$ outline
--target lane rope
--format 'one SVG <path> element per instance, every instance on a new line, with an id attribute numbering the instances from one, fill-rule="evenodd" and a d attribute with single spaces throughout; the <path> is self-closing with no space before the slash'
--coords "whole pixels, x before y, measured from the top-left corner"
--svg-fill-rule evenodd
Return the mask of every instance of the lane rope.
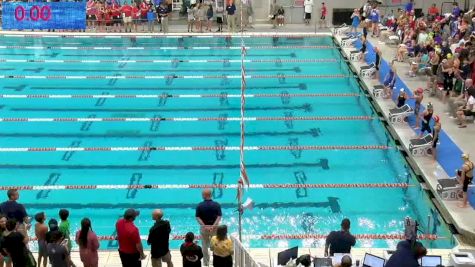
<path id="1" fill-rule="evenodd" d="M 12 189 L 31 191 L 46 190 L 111 190 L 134 189 L 204 189 L 209 188 L 230 189 L 234 189 L 238 188 L 238 184 L 167 184 L 131 185 L 121 185 L 119 184 L 113 185 L 107 184 L 109 185 L 48 185 L 34 186 L 30 185 L 22 186 L 0 186 L 0 190 L 4 191 Z M 412 186 L 406 183 L 365 183 L 355 184 L 343 183 L 341 184 L 250 184 L 248 188 L 261 189 L 293 189 L 297 188 L 320 189 L 343 188 L 377 188 L 381 189 L 386 188 L 407 188 Z"/>
<path id="2" fill-rule="evenodd" d="M 8 63 L 178 63 L 240 63 L 241 60 L 226 59 L 214 60 L 173 60 L 175 59 L 169 60 L 158 59 L 156 60 L 69 60 L 27 59 L 0 59 L 0 64 L 1 62 Z M 335 59 L 247 59 L 243 61 L 246 63 L 331 63 L 338 61 Z"/>
<path id="3" fill-rule="evenodd" d="M 308 151 L 337 150 L 385 150 L 392 149 L 392 147 L 381 145 L 335 145 L 319 146 L 315 145 L 301 146 L 291 146 L 287 145 L 285 146 L 209 146 L 179 146 L 135 147 L 14 147 L 6 148 L 4 147 L 0 148 L 0 152 L 69 152 L 98 151 L 109 152 L 140 151 L 240 151 L 241 149 L 247 151 L 273 151 L 296 150 Z"/>
<path id="4" fill-rule="evenodd" d="M 98 46 L 91 47 L 73 46 L 18 46 L 0 46 L 0 49 L 16 49 L 39 50 L 148 50 L 181 50 L 241 50 L 241 46 L 205 46 L 183 47 L 176 46 L 146 47 L 129 47 L 119 46 L 121 47 L 106 46 L 102 47 Z M 245 48 L 248 50 L 267 50 L 272 49 L 276 50 L 283 49 L 318 49 L 322 50 L 329 49 L 337 49 L 333 46 L 246 46 Z"/>
<path id="5" fill-rule="evenodd" d="M 59 118 L 0 118 L 0 122 L 144 122 L 163 121 L 180 122 L 203 121 L 241 121 L 242 117 L 184 117 L 178 118 L 174 117 L 164 118 L 166 117 L 137 118 L 133 117 L 129 118 L 125 117 L 99 118 L 74 118 L 63 117 Z M 366 121 L 375 119 L 375 117 L 367 116 L 297 116 L 295 117 L 244 117 L 243 121 Z"/>
<path id="6" fill-rule="evenodd" d="M 272 234 L 268 235 L 246 235 L 242 237 L 246 239 L 257 240 L 271 240 L 294 239 L 326 239 L 328 235 L 324 234 Z M 405 240 L 406 236 L 403 234 L 353 234 L 357 240 Z M 433 241 L 444 238 L 436 235 L 428 234 L 422 234 L 417 237 L 418 240 L 429 240 Z M 98 236 L 99 241 L 111 241 L 116 240 L 116 236 L 111 235 L 109 236 Z M 185 236 L 183 235 L 170 235 L 170 240 L 184 240 Z M 141 235 L 141 240 L 147 240 L 148 236 L 146 235 Z M 31 235 L 30 240 L 34 242 L 37 238 Z M 197 235 L 194 239 L 201 239 L 201 236 Z"/>
<path id="7" fill-rule="evenodd" d="M 213 35 L 199 34 L 175 35 L 153 34 L 148 33 L 146 34 L 116 34 L 112 35 L 102 34 L 96 34 L 92 35 L 88 34 L 80 35 L 76 33 L 70 34 L 66 33 L 61 35 L 52 35 L 37 33 L 39 34 L 23 34 L 1 33 L 0 36 L 22 38 L 26 37 L 31 38 L 74 38 L 81 39 L 96 38 L 103 39 L 101 38 L 112 39 L 126 38 L 128 39 L 132 38 L 141 39 L 170 39 L 183 38 L 191 36 L 199 38 L 217 38 L 221 39 L 224 37 L 236 37 L 249 38 L 253 37 L 262 38 L 269 37 L 274 38 L 274 37 L 278 38 L 299 39 L 306 37 L 321 38 L 328 38 L 331 34 L 300 33 L 289 34 L 285 33 L 279 34 L 265 34 L 261 33 L 251 34 L 246 34 L 238 36 L 232 34 L 226 33 L 218 33 Z"/>
<path id="8" fill-rule="evenodd" d="M 241 98 L 241 94 L 221 94 L 223 93 L 215 94 L 169 94 L 163 93 L 165 94 L 116 94 L 118 95 L 88 94 L 75 95 L 67 94 L 1 94 L 0 98 L 17 99 L 32 98 L 43 99 L 47 98 L 54 99 L 71 99 L 94 98 L 100 98 L 98 99 L 107 98 L 111 99 L 118 98 L 159 98 L 157 99 L 166 98 L 220 98 L 224 97 L 231 98 Z M 355 93 L 310 93 L 288 94 L 282 94 L 260 93 L 258 94 L 245 94 L 245 98 L 260 98 L 299 97 L 357 97 L 361 94 Z"/>
<path id="9" fill-rule="evenodd" d="M 79 75 L 75 76 L 69 75 L 0 75 L 0 79 L 169 79 L 236 79 L 240 79 L 243 77 L 240 75 L 92 75 Z M 280 79 L 310 79 L 349 78 L 354 76 L 348 75 L 339 74 L 321 75 L 289 75 L 283 74 L 281 75 L 246 75 L 245 79 L 271 79 L 275 78 Z"/>

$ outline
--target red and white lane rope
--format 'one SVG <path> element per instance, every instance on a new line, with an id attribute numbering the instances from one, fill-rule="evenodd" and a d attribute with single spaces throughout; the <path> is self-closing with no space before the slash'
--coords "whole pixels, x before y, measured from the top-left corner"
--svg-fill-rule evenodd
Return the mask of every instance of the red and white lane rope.
<path id="1" fill-rule="evenodd" d="M 118 184 L 114 185 L 109 184 L 107 185 L 56 185 L 44 186 L 46 185 L 36 186 L 29 185 L 23 186 L 0 186 L 0 190 L 6 191 L 12 189 L 31 191 L 46 190 L 112 190 L 135 189 L 204 189 L 209 188 L 232 189 L 236 189 L 239 184 L 170 184 L 132 185 L 122 185 Z M 291 189 L 298 188 L 319 189 L 348 188 L 352 189 L 359 188 L 363 189 L 368 188 L 380 189 L 395 188 L 407 188 L 412 185 L 405 183 L 371 183 L 351 184 L 345 183 L 347 184 L 250 184 L 248 188 L 261 189 Z"/>
<path id="2" fill-rule="evenodd" d="M 298 117 L 189 117 L 175 118 L 171 117 L 167 118 L 125 118 L 116 117 L 108 118 L 69 118 L 65 117 L 61 118 L 0 118 L 0 122 L 28 122 L 26 123 L 35 122 L 147 122 L 160 121 L 181 122 L 204 121 L 242 121 L 240 120 L 249 121 L 366 121 L 375 119 L 375 117 L 367 116 L 300 116 Z"/>
<path id="3" fill-rule="evenodd" d="M 75 76 L 67 75 L 0 75 L 0 79 L 241 79 L 242 75 L 116 75 L 92 75 L 94 76 L 86 75 L 73 75 Z M 285 75 L 246 75 L 246 79 L 271 79 L 275 78 L 280 79 L 334 79 L 349 78 L 354 76 L 348 75 L 337 74 L 321 75 L 314 75 L 310 74 L 306 75 Z"/>
<path id="4" fill-rule="evenodd" d="M 0 59 L 0 63 L 4 62 L 5 63 L 92 63 L 90 64 L 99 63 L 241 63 L 241 60 L 237 59 L 232 59 L 228 60 L 224 59 L 216 60 L 176 60 L 172 59 L 172 60 L 159 59 L 155 60 L 66 60 L 56 59 L 52 60 L 44 59 Z M 248 59 L 243 61 L 246 63 L 333 63 L 338 61 L 335 59 Z"/>
<path id="5" fill-rule="evenodd" d="M 146 147 L 14 147 L 6 148 L 4 147 L 0 148 L 0 152 L 68 152 L 68 151 L 72 152 L 93 151 L 97 152 L 102 151 L 122 152 L 127 151 L 273 151 L 296 150 L 312 150 L 316 151 L 327 150 L 385 150 L 392 149 L 392 147 L 381 145 L 337 145 L 323 146 L 310 145 L 306 146 L 228 146 L 168 146 Z"/>
<path id="6" fill-rule="evenodd" d="M 325 239 L 329 235 L 321 234 L 272 234 L 268 235 L 247 235 L 242 237 L 244 238 L 254 240 L 271 240 L 294 239 Z M 406 236 L 403 234 L 354 234 L 355 238 L 358 240 L 405 240 Z M 444 238 L 436 235 L 424 234 L 417 237 L 418 240 L 431 240 L 433 241 Z M 116 240 L 116 236 L 98 236 L 99 241 L 111 241 Z M 185 236 L 183 235 L 171 235 L 170 238 L 172 240 L 184 240 Z M 139 237 L 143 240 L 147 240 L 148 236 L 146 235 L 142 235 Z M 31 241 L 35 241 L 37 237 L 31 236 L 30 239 Z M 201 236 L 197 235 L 194 239 L 201 239 Z"/>
<path id="7" fill-rule="evenodd" d="M 47 98 L 54 99 L 72 99 L 93 98 L 97 98 L 101 99 L 106 98 L 110 99 L 119 98 L 151 98 L 155 99 L 168 98 L 219 98 L 223 97 L 232 98 L 241 98 L 241 94 L 114 94 L 107 95 L 99 94 L 83 94 L 79 95 L 63 94 L 0 94 L 0 98 L 17 99 L 32 98 L 43 99 Z M 357 93 L 308 93 L 286 94 L 278 93 L 274 94 L 270 93 L 260 93 L 256 94 L 244 94 L 244 97 L 249 98 L 265 98 L 294 97 L 357 97 L 361 95 Z"/>
<path id="8" fill-rule="evenodd" d="M 240 50 L 242 46 L 198 46 L 186 47 L 174 46 L 138 47 L 116 46 L 118 47 L 110 46 L 106 46 L 102 47 L 98 46 L 92 46 L 88 47 L 80 46 L 15 46 L 0 46 L 0 49 L 16 49 L 39 50 L 144 50 L 148 51 L 153 50 Z M 337 47 L 331 46 L 246 46 L 246 50 L 267 50 L 272 49 L 276 50 L 281 49 L 321 49 L 319 50 L 328 49 L 334 49 Z"/>

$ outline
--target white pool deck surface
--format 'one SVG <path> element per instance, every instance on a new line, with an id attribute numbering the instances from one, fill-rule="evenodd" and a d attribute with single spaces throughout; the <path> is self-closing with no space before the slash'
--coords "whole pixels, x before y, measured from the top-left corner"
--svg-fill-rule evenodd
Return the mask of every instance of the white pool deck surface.
<path id="1" fill-rule="evenodd" d="M 456 236 L 459 243 L 455 249 L 466 250 L 474 250 L 475 238 L 475 212 L 472 207 L 464 208 L 459 208 L 456 201 L 444 201 L 436 193 L 437 180 L 450 177 L 442 167 L 429 156 L 411 157 L 416 168 L 424 177 L 426 189 L 433 192 L 436 204 L 447 222 L 455 225 L 461 235 Z M 475 159 L 475 143 L 473 139 L 475 135 L 475 125 L 471 122 L 466 129 L 459 129 L 454 118 L 451 118 L 446 109 L 447 105 L 435 97 L 431 97 L 426 94 L 422 105 L 426 105 L 429 101 L 433 103 L 435 112 L 441 119 L 443 129 L 458 146 L 466 153 L 472 154 Z M 255 35 L 262 34 L 297 35 L 316 33 L 314 25 L 307 26 L 303 25 L 287 25 L 273 30 L 270 25 L 260 24 L 248 29 L 244 34 Z M 421 87 L 426 88 L 427 77 L 419 76 L 412 78 L 404 74 L 409 71 L 409 64 L 396 62 L 397 72 L 399 76 L 411 90 Z M 409 140 L 417 137 L 415 131 L 406 123 L 392 125 L 393 131 L 399 138 L 404 149 L 408 152 Z M 284 248 L 255 248 L 249 250 L 255 259 L 267 266 L 271 265 L 276 254 Z M 120 259 L 117 251 L 100 251 L 100 267 L 110 267 L 121 266 Z M 383 59 L 389 62 L 394 58 L 396 49 L 380 42 L 376 39 L 369 37 L 368 41 L 382 50 Z M 362 260 L 366 252 L 382 256 L 385 249 L 373 248 L 357 248 L 352 250 L 352 255 L 354 259 Z M 104 35 L 104 33 L 77 33 L 63 32 L 59 33 L 33 32 L 33 33 L 22 31 L 20 32 L 0 32 L 0 34 L 81 35 Z M 380 98 L 373 98 L 386 118 L 390 108 L 394 108 L 395 104 L 392 100 Z M 323 257 L 323 248 L 300 248 L 299 254 L 310 254 L 314 256 Z M 448 261 L 449 253 L 453 250 L 445 249 L 429 249 L 429 255 L 442 255 L 444 264 Z M 168 36 L 186 34 L 186 25 L 172 25 Z M 179 250 L 171 250 L 174 266 L 183 266 Z M 369 89 L 379 83 L 374 79 L 362 79 Z M 81 266 L 78 251 L 72 251 L 72 258 L 77 266 Z M 220 33 L 214 33 L 193 34 L 198 36 L 225 35 L 229 33 Z M 142 262 L 142 266 L 151 266 L 150 256 Z M 364 64 L 359 62 L 350 62 L 358 70 Z M 355 48 L 343 48 L 344 52 L 349 56 L 349 52 Z M 316 31 L 322 33 L 328 32 L 328 28 Z M 145 33 L 135 34 L 131 35 L 149 35 Z M 113 32 L 107 35 L 118 35 Z M 461 155 L 453 155 L 457 157 Z"/>

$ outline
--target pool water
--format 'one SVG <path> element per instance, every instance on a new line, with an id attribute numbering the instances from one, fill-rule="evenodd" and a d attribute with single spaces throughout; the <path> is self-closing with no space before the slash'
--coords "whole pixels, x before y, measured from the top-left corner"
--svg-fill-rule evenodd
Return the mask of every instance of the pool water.
<path id="1" fill-rule="evenodd" d="M 352 221 L 351 232 L 357 234 L 391 234 L 404 232 L 403 220 L 407 215 L 418 220 L 424 233 L 436 234 L 442 238 L 425 244 L 433 248 L 452 248 L 454 244 L 446 225 L 419 185 L 407 163 L 398 151 L 330 37 L 286 38 L 244 38 L 247 49 L 245 60 L 246 75 L 255 77 L 246 80 L 246 94 L 284 94 L 278 97 L 250 97 L 246 99 L 246 117 L 372 116 L 372 120 L 325 120 L 245 121 L 246 146 L 365 145 L 391 146 L 389 150 L 301 150 L 245 151 L 245 160 L 251 184 L 308 184 L 411 183 L 409 188 L 248 189 L 244 194 L 255 202 L 254 209 L 245 211 L 243 222 L 244 242 L 252 247 L 323 246 L 323 239 L 262 240 L 259 236 L 271 234 L 325 234 L 338 228 L 341 220 L 347 216 Z M 239 118 L 241 99 L 232 94 L 240 94 L 241 60 L 240 39 L 181 37 L 159 38 L 59 38 L 2 36 L 0 51 L 1 86 L 2 94 L 17 95 L 33 94 L 52 95 L 186 95 L 221 94 L 220 97 L 192 98 L 31 98 L 3 98 L 0 111 L 1 118 Z M 0 152 L 0 175 L 3 185 L 144 185 L 236 184 L 239 174 L 239 151 L 154 151 Z M 240 121 L 185 121 L 119 122 L 1 122 L 0 147 L 41 147 L 240 146 Z M 194 210 L 201 197 L 200 189 L 181 189 L 106 190 L 61 190 L 21 191 L 21 200 L 30 215 L 44 210 L 49 218 L 57 218 L 59 208 L 70 209 L 73 232 L 78 229 L 81 218 L 91 217 L 94 231 L 101 235 L 114 235 L 114 224 L 127 208 L 133 207 L 142 211 L 136 222 L 142 235 L 146 235 L 152 224 L 151 211 L 156 208 L 164 209 L 165 217 L 171 222 L 173 235 L 182 235 L 189 231 L 198 232 Z M 228 224 L 231 232 L 237 232 L 236 189 L 213 189 L 213 198 L 223 206 L 223 223 Z M 357 247 L 393 247 L 397 240 L 358 240 Z M 308 97 L 291 95 L 293 94 L 353 94 L 357 95 Z M 102 241 L 101 249 L 117 249 L 117 243 L 113 241 Z M 344 75 L 344 77 L 323 78 L 316 75 Z M 172 247 L 177 248 L 182 241 L 172 241 Z M 46 76 L 70 76 L 51 79 Z"/>

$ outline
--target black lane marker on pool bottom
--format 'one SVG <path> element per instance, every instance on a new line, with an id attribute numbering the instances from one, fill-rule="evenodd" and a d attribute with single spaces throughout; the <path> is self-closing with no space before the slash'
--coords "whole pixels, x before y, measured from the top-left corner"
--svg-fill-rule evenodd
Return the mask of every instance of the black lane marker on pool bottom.
<path id="1" fill-rule="evenodd" d="M 148 90 L 152 90 L 156 91 L 161 90 L 173 91 L 188 90 L 194 91 L 201 90 L 205 91 L 218 90 L 241 90 L 241 86 L 210 86 L 205 88 L 187 87 L 141 87 L 137 88 L 133 87 L 112 87 L 108 86 L 106 87 L 102 86 L 92 87 L 82 87 L 62 86 L 54 87 L 36 86 L 32 86 L 31 89 L 34 90 L 100 90 L 102 91 L 107 90 L 111 91 L 120 90 L 135 90 L 139 91 Z M 288 84 L 284 86 L 277 85 L 273 86 L 252 86 L 246 87 L 246 90 L 271 89 L 292 89 L 307 90 L 307 85 L 303 83 L 298 84 Z M 17 86 L 5 86 L 4 89 L 11 89 L 17 91 L 21 91 L 29 86 L 24 84 Z"/>
<path id="2" fill-rule="evenodd" d="M 307 180 L 307 179 L 306 175 L 304 171 L 297 171 L 293 173 L 296 181 L 296 184 L 303 185 L 305 185 Z M 296 197 L 299 198 L 305 198 L 308 196 L 308 192 L 307 188 L 297 188 L 296 191 Z"/>
<path id="3" fill-rule="evenodd" d="M 302 152 L 302 150 L 300 149 L 291 149 L 290 152 L 294 157 L 296 159 L 300 159 Z M 294 147 L 300 146 L 299 145 L 299 138 L 288 138 L 289 146 Z"/>
<path id="4" fill-rule="evenodd" d="M 72 151 L 67 151 L 63 154 L 62 159 L 64 161 L 69 161 L 74 154 L 76 152 Z M 78 147 L 81 145 L 81 140 L 75 140 L 74 142 L 73 140 L 69 147 L 73 148 Z"/>
<path id="5" fill-rule="evenodd" d="M 73 170 L 77 169 L 81 170 L 86 169 L 131 169 L 131 170 L 135 169 L 142 170 L 140 169 L 156 170 L 160 169 L 181 170 L 206 170 L 210 169 L 214 170 L 225 169 L 240 169 L 240 164 L 226 164 L 204 165 L 64 165 L 46 164 L 42 165 L 38 164 L 0 164 L 0 169 L 69 169 Z M 328 159 L 321 159 L 314 162 L 298 163 L 290 163 L 286 164 L 282 163 L 258 164 L 246 164 L 246 168 L 282 168 L 305 167 L 318 167 L 328 171 L 329 168 Z"/>
<path id="6" fill-rule="evenodd" d="M 291 112 L 284 112 L 284 116 L 285 118 L 284 122 L 285 126 L 289 129 L 293 129 L 293 113 Z"/>
<path id="7" fill-rule="evenodd" d="M 95 104 L 95 106 L 99 107 L 104 105 L 106 101 L 106 98 L 101 98 L 97 99 L 97 100 Z M 102 95 L 108 95 L 111 93 L 107 92 L 102 92 Z"/>
<path id="8" fill-rule="evenodd" d="M 133 186 L 140 185 L 141 183 L 141 179 L 143 178 L 143 174 L 141 173 L 133 173 L 129 181 L 129 186 Z M 129 188 L 128 190 L 127 188 L 126 199 L 135 199 L 138 192 L 138 189 L 134 188 Z"/>
<path id="9" fill-rule="evenodd" d="M 148 161 L 150 157 L 152 150 L 144 150 L 140 152 L 140 157 L 139 155 L 138 161 Z M 149 148 L 153 147 L 153 142 L 151 141 L 146 141 L 143 145 L 142 147 L 146 147 Z"/>
<path id="10" fill-rule="evenodd" d="M 213 185 L 223 185 L 224 175 L 224 173 L 220 172 L 218 173 L 214 173 L 213 176 Z M 213 187 L 212 191 L 212 195 L 213 199 L 219 199 L 223 197 L 223 192 L 224 192 L 223 188 L 219 188 Z"/>
<path id="11" fill-rule="evenodd" d="M 46 138 L 174 138 L 183 137 L 187 138 L 208 137 L 218 137 L 229 136 L 240 137 L 240 132 L 205 133 L 174 133 L 164 134 L 142 133 L 138 130 L 128 131 L 118 131 L 111 131 L 111 133 L 99 134 L 90 133 L 92 134 L 58 133 L 0 133 L 0 137 L 23 137 Z M 309 135 L 316 138 L 320 136 L 321 132 L 319 128 L 310 128 L 309 130 L 303 131 L 288 131 L 280 132 L 276 131 L 272 132 L 271 131 L 261 132 L 246 132 L 246 136 L 281 136 L 304 135 Z M 159 120 L 151 122 L 150 131 L 155 132 L 159 131 Z M 159 118 L 160 116 L 155 115 L 154 118 Z"/>
<path id="12" fill-rule="evenodd" d="M 239 107 L 231 107 L 209 108 L 139 108 L 135 109 L 127 108 L 25 108 L 17 108 L 13 107 L 9 109 L 12 111 L 35 111 L 58 112 L 155 112 L 159 111 L 164 112 L 202 112 L 225 111 L 239 111 L 242 109 Z M 250 107 L 246 107 L 246 111 L 265 110 L 263 111 L 276 110 L 302 110 L 307 113 L 312 111 L 312 106 L 308 103 L 304 103 L 306 104 L 291 106 L 270 106 L 264 107 L 260 106 Z"/>
<path id="13" fill-rule="evenodd" d="M 226 119 L 228 118 L 228 114 L 226 113 L 221 113 L 220 115 L 219 113 L 219 118 L 221 119 L 223 119 L 218 121 L 218 130 L 224 130 L 228 122 Z"/>
<path id="14" fill-rule="evenodd" d="M 93 121 L 86 121 L 81 124 L 80 131 L 89 131 L 93 123 Z M 87 118 L 94 118 L 98 117 L 94 114 L 90 114 L 92 115 L 88 115 Z"/>
<path id="15" fill-rule="evenodd" d="M 228 97 L 228 93 L 226 92 L 221 92 L 220 95 L 219 99 L 220 105 L 221 106 L 228 106 L 229 104 Z"/>
<path id="16" fill-rule="evenodd" d="M 51 186 L 56 185 L 61 175 L 61 173 L 51 173 L 43 185 L 46 186 Z M 51 190 L 49 189 L 47 190 L 41 190 L 37 193 L 36 198 L 37 199 L 47 199 Z"/>
<path id="17" fill-rule="evenodd" d="M 132 203 L 89 203 L 85 204 L 81 203 L 23 203 L 27 208 L 42 209 L 57 209 L 58 207 L 62 207 L 72 209 L 84 209 L 88 208 L 103 209 L 119 209 L 121 210 L 129 208 L 142 209 L 154 209 L 157 207 L 157 203 L 138 203 L 135 201 Z M 328 197 L 328 201 L 318 202 L 281 202 L 259 203 L 254 204 L 254 208 L 261 209 L 293 208 L 328 208 L 333 213 L 339 213 L 338 209 L 334 209 L 335 202 L 338 198 Z M 195 203 L 162 203 L 158 206 L 163 209 L 195 209 L 197 204 Z M 220 203 L 220 207 L 227 209 L 235 209 L 238 205 L 235 203 Z M 340 207 L 339 206 L 338 202 L 335 203 Z"/>
<path id="18" fill-rule="evenodd" d="M 154 115 L 153 118 L 156 119 L 152 121 L 149 129 L 151 132 L 155 132 L 159 131 L 161 120 L 159 120 L 163 117 L 160 115 Z M 148 136 L 155 137 L 160 137 L 160 135 L 156 134 L 152 135 L 150 135 Z M 176 135 L 172 135 L 170 136 L 174 136 Z"/>
<path id="19" fill-rule="evenodd" d="M 164 106 L 166 105 L 168 100 L 169 94 L 165 92 L 164 92 L 162 93 L 161 93 L 158 104 L 158 106 Z"/>
<path id="20" fill-rule="evenodd" d="M 225 150 L 223 149 L 216 149 L 215 152 L 216 160 L 220 161 L 225 160 Z M 216 140 L 215 141 L 215 147 L 218 148 L 223 148 L 227 146 L 228 144 L 228 140 L 226 139 L 218 139 Z"/>

